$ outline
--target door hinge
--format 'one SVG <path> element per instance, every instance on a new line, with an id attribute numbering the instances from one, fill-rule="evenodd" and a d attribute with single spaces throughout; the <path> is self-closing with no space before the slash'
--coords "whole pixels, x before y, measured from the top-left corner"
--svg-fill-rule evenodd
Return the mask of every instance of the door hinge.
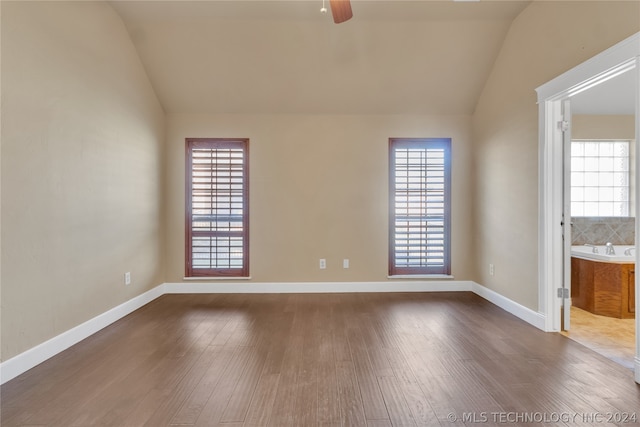
<path id="1" fill-rule="evenodd" d="M 566 299 L 569 298 L 569 289 L 565 288 L 558 288 L 557 290 L 557 294 L 558 298 Z"/>
<path id="2" fill-rule="evenodd" d="M 566 132 L 569 128 L 569 121 L 563 120 L 558 122 L 558 127 L 561 131 Z"/>

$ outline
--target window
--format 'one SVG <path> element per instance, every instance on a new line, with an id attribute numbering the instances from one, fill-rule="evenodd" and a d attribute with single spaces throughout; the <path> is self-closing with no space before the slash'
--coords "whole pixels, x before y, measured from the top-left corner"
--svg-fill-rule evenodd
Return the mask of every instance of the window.
<path id="1" fill-rule="evenodd" d="M 389 275 L 435 274 L 450 274 L 450 203 L 451 181 L 451 139 L 417 139 L 393 138 L 389 140 L 390 176 Z"/>
<path id="2" fill-rule="evenodd" d="M 207 139 L 195 138 L 186 140 L 186 277 L 237 276 L 246 278 L 249 274 L 249 254 L 248 227 L 249 223 L 248 200 L 248 139 Z"/>
<path id="3" fill-rule="evenodd" d="M 629 141 L 572 141 L 571 146 L 571 215 L 592 217 L 605 216 L 630 216 L 629 168 L 630 164 L 629 159 L 630 146 Z"/>

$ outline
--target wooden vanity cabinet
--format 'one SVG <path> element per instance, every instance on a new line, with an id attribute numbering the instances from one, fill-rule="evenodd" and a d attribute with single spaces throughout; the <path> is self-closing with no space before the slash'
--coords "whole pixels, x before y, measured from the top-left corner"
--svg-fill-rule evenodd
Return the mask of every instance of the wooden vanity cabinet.
<path id="1" fill-rule="evenodd" d="M 608 263 L 572 257 L 571 262 L 571 289 L 572 305 L 598 315 L 619 318 L 635 318 L 635 264 Z"/>
<path id="2" fill-rule="evenodd" d="M 635 273 L 634 269 L 629 271 L 628 286 L 628 304 L 629 310 L 628 308 L 629 313 L 635 314 Z M 633 317 L 635 316 L 630 316 Z"/>

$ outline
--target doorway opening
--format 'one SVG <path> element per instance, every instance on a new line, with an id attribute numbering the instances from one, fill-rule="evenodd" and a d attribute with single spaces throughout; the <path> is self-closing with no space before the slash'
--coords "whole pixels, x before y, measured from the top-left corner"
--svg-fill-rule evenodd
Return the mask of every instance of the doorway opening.
<path id="1" fill-rule="evenodd" d="M 565 101 L 564 116 L 570 123 L 565 132 L 565 181 L 564 208 L 571 220 L 570 236 L 565 236 L 565 240 L 570 240 L 570 257 L 564 268 L 570 272 L 564 278 L 570 280 L 570 302 L 568 315 L 562 319 L 562 333 L 572 339 L 628 368 L 633 369 L 635 353 L 635 266 L 634 262 L 636 202 L 635 197 L 635 95 L 637 84 L 633 68 L 628 71 L 574 96 Z"/>
<path id="2" fill-rule="evenodd" d="M 571 222 L 570 208 L 565 208 L 570 202 L 568 183 L 564 181 L 565 162 L 569 162 L 569 156 L 565 155 L 567 127 L 570 135 L 571 115 L 564 115 L 570 105 L 569 100 L 588 90 L 629 72 L 636 82 L 640 79 L 640 32 L 538 88 L 540 149 L 539 178 L 539 308 L 545 319 L 545 330 L 558 332 L 564 327 L 570 329 L 571 307 L 571 268 L 566 268 L 571 258 Z M 635 380 L 640 383 L 640 347 L 638 335 L 640 316 L 635 317 L 635 349 L 634 362 Z M 639 117 L 640 89 L 637 84 L 632 94 L 635 99 L 635 145 L 639 140 Z M 640 178 L 637 174 L 633 179 L 635 186 L 633 196 L 638 200 Z M 639 223 L 635 221 L 635 236 L 639 235 Z M 639 292 L 635 292 L 635 306 L 640 301 Z M 634 258 L 636 266 L 640 258 L 636 251 Z M 637 155 L 635 162 L 636 170 L 639 163 Z"/>

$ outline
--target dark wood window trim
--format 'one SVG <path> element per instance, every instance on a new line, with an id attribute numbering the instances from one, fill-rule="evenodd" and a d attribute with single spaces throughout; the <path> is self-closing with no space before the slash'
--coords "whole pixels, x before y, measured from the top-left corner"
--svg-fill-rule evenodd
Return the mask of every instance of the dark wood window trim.
<path id="1" fill-rule="evenodd" d="M 451 138 L 389 138 L 389 276 L 412 275 L 449 275 L 451 271 L 450 261 L 451 197 Z"/>
<path id="2" fill-rule="evenodd" d="M 249 277 L 249 139 L 193 138 L 186 138 L 186 198 L 185 239 L 185 277 Z"/>

